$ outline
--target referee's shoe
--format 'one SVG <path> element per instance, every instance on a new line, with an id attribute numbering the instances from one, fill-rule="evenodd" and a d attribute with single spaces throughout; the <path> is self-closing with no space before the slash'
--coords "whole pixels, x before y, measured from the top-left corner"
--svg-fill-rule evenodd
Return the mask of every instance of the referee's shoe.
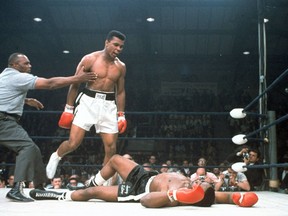
<path id="1" fill-rule="evenodd" d="M 15 182 L 13 188 L 7 193 L 6 198 L 13 200 L 11 201 L 24 202 L 33 202 L 34 200 L 29 198 L 25 196 L 23 191 L 23 187 L 25 183 L 20 181 L 21 182 Z"/>

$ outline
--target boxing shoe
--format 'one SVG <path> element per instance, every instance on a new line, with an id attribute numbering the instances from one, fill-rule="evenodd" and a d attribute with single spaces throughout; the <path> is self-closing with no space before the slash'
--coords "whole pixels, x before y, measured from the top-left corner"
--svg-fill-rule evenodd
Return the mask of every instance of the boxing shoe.
<path id="1" fill-rule="evenodd" d="M 247 192 L 242 194 L 242 193 L 237 192 L 232 194 L 232 199 L 235 204 L 241 207 L 251 207 L 257 203 L 258 201 L 258 196 L 253 192 Z"/>
<path id="2" fill-rule="evenodd" d="M 68 189 L 71 191 L 83 189 L 87 189 L 86 188 L 98 186 L 95 181 L 95 177 L 97 176 L 91 176 L 90 179 L 87 180 L 84 185 L 78 186 L 72 186 L 71 184 L 67 184 L 66 188 L 67 186 L 67 190 Z"/>
<path id="3" fill-rule="evenodd" d="M 14 201 L 23 202 L 33 202 L 34 200 L 29 198 L 24 195 L 23 188 L 24 182 L 16 182 L 11 190 L 7 193 L 6 198 L 10 199 Z"/>
<path id="4" fill-rule="evenodd" d="M 50 157 L 49 161 L 46 167 L 46 174 L 49 179 L 52 179 L 54 176 L 56 172 L 58 164 L 61 159 L 62 158 L 57 155 L 57 152 L 54 152 Z"/>
<path id="5" fill-rule="evenodd" d="M 31 197 L 36 200 L 65 200 L 66 192 L 61 192 L 63 193 L 52 191 L 45 191 L 37 189 L 34 189 L 29 192 L 30 197 Z"/>
<path id="6" fill-rule="evenodd" d="M 86 188 L 98 186 L 95 181 L 95 177 L 97 176 L 92 176 L 90 179 L 85 182 L 85 186 Z"/>

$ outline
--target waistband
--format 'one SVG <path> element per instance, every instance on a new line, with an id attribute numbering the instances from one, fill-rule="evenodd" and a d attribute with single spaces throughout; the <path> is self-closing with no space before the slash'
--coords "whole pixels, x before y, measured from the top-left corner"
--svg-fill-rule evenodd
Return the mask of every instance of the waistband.
<path id="1" fill-rule="evenodd" d="M 14 120 L 18 122 L 20 119 L 22 117 L 16 114 L 11 114 L 4 112 L 0 111 L 0 120 L 5 120 L 9 119 Z"/>
<path id="2" fill-rule="evenodd" d="M 91 89 L 84 88 L 82 92 L 88 96 L 91 97 L 95 98 L 97 94 L 97 98 L 106 100 L 113 101 L 115 100 L 115 93 L 107 93 L 99 91 L 89 90 Z"/>
<path id="3" fill-rule="evenodd" d="M 155 174 L 154 176 L 152 176 L 149 178 L 145 187 L 145 192 L 148 193 L 150 192 L 150 186 L 153 180 L 156 176 Z"/>

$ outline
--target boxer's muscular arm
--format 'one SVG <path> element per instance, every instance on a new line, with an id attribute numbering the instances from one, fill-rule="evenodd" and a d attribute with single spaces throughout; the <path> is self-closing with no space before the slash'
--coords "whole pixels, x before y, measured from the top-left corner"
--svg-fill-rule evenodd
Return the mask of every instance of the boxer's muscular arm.
<path id="1" fill-rule="evenodd" d="M 193 189 L 187 188 L 181 188 L 174 190 L 170 190 L 163 192 L 164 191 L 158 192 L 152 192 L 143 197 L 140 201 L 142 205 L 148 208 L 166 207 L 171 206 L 176 206 L 180 204 L 183 205 L 187 205 L 196 203 L 200 201 L 204 198 L 204 191 L 201 186 L 197 185 L 192 188 Z"/>
<path id="2" fill-rule="evenodd" d="M 218 204 L 233 204 L 232 197 L 231 198 L 232 193 L 230 192 L 224 192 L 220 191 L 222 192 L 215 191 L 215 203 Z"/>
<path id="3" fill-rule="evenodd" d="M 67 95 L 66 104 L 73 106 L 76 98 L 77 97 L 79 88 L 81 84 L 79 83 L 75 83 L 70 85 Z M 78 74 L 82 67 L 84 67 L 84 71 L 87 71 L 88 68 L 87 63 L 88 65 L 88 60 L 87 56 L 84 56 L 77 66 L 75 74 Z"/>
<path id="4" fill-rule="evenodd" d="M 168 197 L 167 195 L 167 191 L 163 191 L 165 192 L 151 192 L 143 197 L 141 198 L 140 202 L 144 207 L 151 208 L 169 207 L 176 206 L 179 204 L 177 201 L 171 202 Z"/>
<path id="5" fill-rule="evenodd" d="M 67 95 L 66 104 L 69 104 L 67 105 L 73 106 L 74 104 L 74 102 L 77 96 L 79 88 L 80 85 L 78 84 L 71 84 L 68 91 Z"/>
<path id="6" fill-rule="evenodd" d="M 215 203 L 220 204 L 233 204 L 237 205 L 241 207 L 250 207 L 254 205 L 258 202 L 258 196 L 253 192 L 247 192 L 243 193 L 235 192 L 217 192 L 216 190 L 215 195 Z"/>
<path id="7" fill-rule="evenodd" d="M 125 85 L 126 67 L 124 63 L 121 63 L 121 75 L 118 80 L 117 83 L 117 110 L 120 111 L 125 111 L 125 102 L 126 98 Z"/>
<path id="8" fill-rule="evenodd" d="M 124 63 L 120 62 L 120 68 L 121 74 L 118 80 L 116 85 L 117 87 L 116 93 L 117 93 L 116 98 L 118 118 L 118 130 L 119 134 L 121 134 L 125 132 L 127 127 L 127 122 L 125 118 L 125 102 L 126 98 L 125 89 L 125 83 L 126 67 Z"/>

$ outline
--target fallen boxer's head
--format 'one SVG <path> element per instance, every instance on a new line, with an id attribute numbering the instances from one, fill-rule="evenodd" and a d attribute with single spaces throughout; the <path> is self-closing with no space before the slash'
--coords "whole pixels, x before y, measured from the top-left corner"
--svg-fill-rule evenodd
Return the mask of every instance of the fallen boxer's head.
<path id="1" fill-rule="evenodd" d="M 196 203 L 192 204 L 195 206 L 206 207 L 210 207 L 213 203 L 214 205 L 215 199 L 215 191 L 213 187 L 209 183 L 205 182 L 200 182 L 202 183 L 199 183 L 202 188 L 203 188 L 205 195 L 204 193 L 204 198 L 200 201 Z"/>

